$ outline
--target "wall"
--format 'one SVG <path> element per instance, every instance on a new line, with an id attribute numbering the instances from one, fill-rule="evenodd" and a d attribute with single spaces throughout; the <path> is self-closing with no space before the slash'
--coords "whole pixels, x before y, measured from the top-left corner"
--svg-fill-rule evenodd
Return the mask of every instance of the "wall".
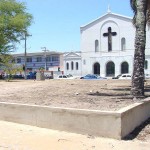
<path id="1" fill-rule="evenodd" d="M 144 102 L 146 103 L 137 103 L 128 107 L 124 108 L 119 111 L 120 114 L 121 112 L 121 118 L 122 122 L 121 129 L 121 136 L 124 137 L 127 135 L 143 122 L 149 118 L 150 116 L 150 101 L 149 99 Z"/>
<path id="2" fill-rule="evenodd" d="M 4 103 L 0 103 L 0 120 L 2 120 L 25 124 L 41 127 L 59 130 L 64 131 L 73 132 L 83 134 L 89 134 L 95 136 L 109 137 L 110 138 L 120 139 L 124 137 L 134 130 L 134 128 L 138 126 L 144 121 L 150 117 L 150 99 L 149 99 L 144 102 L 140 102 L 121 109 L 118 111 L 106 111 L 92 110 L 78 109 L 49 107 L 43 106 L 30 105 L 16 104 Z"/>
<path id="3" fill-rule="evenodd" d="M 104 112 L 93 110 L 68 109 L 58 108 L 43 107 L 39 106 L 34 106 L 15 104 L 0 103 L 0 119 L 2 120 L 14 122 L 31 125 L 41 127 L 59 130 L 78 133 L 100 136 L 115 138 L 119 139 L 120 137 L 121 132 L 120 130 L 121 126 L 120 114 L 118 114 L 114 112 Z M 111 124 L 111 129 L 110 127 Z"/>

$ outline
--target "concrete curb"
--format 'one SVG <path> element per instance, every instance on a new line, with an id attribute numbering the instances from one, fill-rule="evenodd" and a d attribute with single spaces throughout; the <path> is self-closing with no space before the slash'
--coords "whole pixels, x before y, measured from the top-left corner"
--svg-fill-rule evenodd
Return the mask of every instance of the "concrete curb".
<path id="1" fill-rule="evenodd" d="M 148 99 L 143 102 L 137 103 L 136 103 L 127 107 L 123 108 L 118 111 L 108 111 L 90 110 L 82 109 L 64 108 L 52 107 L 32 105 L 21 104 L 11 103 L 0 103 L 0 120 L 8 121 L 18 123 L 36 126 L 46 128 L 77 133 L 84 134 L 88 134 L 96 136 L 108 137 L 110 138 L 121 139 L 127 135 L 132 131 L 144 121 L 148 119 L 150 116 L 150 99 Z"/>

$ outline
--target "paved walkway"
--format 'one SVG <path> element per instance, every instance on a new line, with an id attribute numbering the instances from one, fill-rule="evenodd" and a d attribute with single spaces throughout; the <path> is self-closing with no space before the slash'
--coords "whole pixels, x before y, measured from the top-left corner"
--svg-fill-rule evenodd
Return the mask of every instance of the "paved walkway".
<path id="1" fill-rule="evenodd" d="M 35 127 L 30 126 L 26 125 L 22 125 L 8 122 L 0 121 L 0 150 L 149 150 L 150 148 L 150 143 L 135 141 L 120 141 L 111 139 L 94 137 L 86 135 L 83 135 L 52 130 Z"/>

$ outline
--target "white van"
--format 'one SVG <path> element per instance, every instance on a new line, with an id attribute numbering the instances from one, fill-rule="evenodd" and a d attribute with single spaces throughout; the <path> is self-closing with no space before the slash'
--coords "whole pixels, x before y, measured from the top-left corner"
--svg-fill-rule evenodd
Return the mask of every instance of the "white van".
<path id="1" fill-rule="evenodd" d="M 131 74 L 123 74 L 118 78 L 121 79 L 131 79 L 132 78 Z"/>

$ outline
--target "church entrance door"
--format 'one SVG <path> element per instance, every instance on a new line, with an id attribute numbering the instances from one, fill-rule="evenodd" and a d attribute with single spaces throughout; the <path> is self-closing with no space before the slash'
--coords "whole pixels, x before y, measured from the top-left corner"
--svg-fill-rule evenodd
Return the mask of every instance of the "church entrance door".
<path id="1" fill-rule="evenodd" d="M 100 75 L 100 64 L 99 63 L 95 63 L 94 65 L 93 72 L 94 70 L 94 74 L 99 75 Z"/>
<path id="2" fill-rule="evenodd" d="M 109 77 L 113 77 L 115 74 L 115 66 L 114 62 L 111 61 L 107 63 L 106 68 L 106 76 Z"/>

